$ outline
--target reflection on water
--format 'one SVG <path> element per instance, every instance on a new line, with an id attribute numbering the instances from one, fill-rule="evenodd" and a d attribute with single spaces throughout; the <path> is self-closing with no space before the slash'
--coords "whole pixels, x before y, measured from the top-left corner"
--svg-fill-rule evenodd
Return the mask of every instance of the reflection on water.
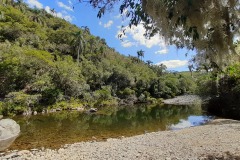
<path id="1" fill-rule="evenodd" d="M 186 120 L 184 119 L 180 119 L 180 122 L 176 124 L 172 124 L 170 128 L 170 129 L 175 130 L 186 128 L 190 127 L 195 126 L 201 125 L 209 121 L 211 117 L 210 117 L 206 115 L 205 116 L 203 115 L 199 116 L 193 115 L 195 116 L 189 116 Z"/>
<path id="2" fill-rule="evenodd" d="M 159 131 L 171 129 L 176 129 L 174 126 L 179 128 L 178 122 L 187 124 L 187 127 L 192 126 L 199 125 L 212 118 L 203 114 L 200 106 L 172 106 L 174 105 L 158 106 L 142 105 L 140 106 L 133 106 L 121 108 L 106 108 L 94 114 L 74 112 L 61 112 L 52 114 L 27 117 L 15 117 L 14 119 L 21 127 L 21 134 L 9 149 L 22 149 L 39 148 L 43 147 L 48 148 L 58 148 L 62 145 L 81 141 L 94 140 L 102 140 L 111 137 L 131 136 L 148 132 Z"/>

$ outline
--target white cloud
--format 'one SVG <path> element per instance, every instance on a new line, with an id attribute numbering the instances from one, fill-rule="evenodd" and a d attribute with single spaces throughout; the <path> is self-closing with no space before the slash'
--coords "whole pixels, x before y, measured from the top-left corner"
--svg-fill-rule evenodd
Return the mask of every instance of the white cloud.
<path id="1" fill-rule="evenodd" d="M 100 20 L 99 23 L 100 27 L 102 24 L 102 22 Z"/>
<path id="2" fill-rule="evenodd" d="M 160 50 L 155 52 L 157 54 L 164 54 L 168 53 L 167 47 L 165 43 L 164 38 L 162 37 L 158 34 L 155 35 L 149 39 L 144 36 L 145 31 L 146 31 L 143 24 L 141 23 L 137 26 L 132 26 L 131 28 L 129 27 L 119 28 L 118 32 L 117 33 L 116 38 L 119 34 L 123 33 L 123 29 L 125 34 L 125 35 L 121 37 L 124 40 L 132 41 L 133 42 L 137 45 L 141 45 L 147 47 L 147 48 L 151 48 L 155 46 L 157 46 L 161 49 Z"/>
<path id="3" fill-rule="evenodd" d="M 71 22 L 72 20 L 72 16 L 68 15 L 69 14 L 65 14 L 62 12 L 57 12 L 56 15 L 58 17 L 66 20 Z"/>
<path id="4" fill-rule="evenodd" d="M 192 126 L 193 126 L 189 121 L 185 120 L 179 120 L 181 121 L 177 124 L 173 125 L 172 124 L 170 128 L 174 130 L 183 129 L 184 128 L 188 128 Z"/>
<path id="5" fill-rule="evenodd" d="M 70 22 L 72 21 L 73 17 L 71 15 L 67 14 L 68 13 L 64 11 L 60 12 L 53 13 L 51 12 L 51 8 L 48 6 L 46 6 L 45 9 L 47 13 L 52 14 L 52 15 L 66 20 Z"/>
<path id="6" fill-rule="evenodd" d="M 47 13 L 51 14 L 51 8 L 48 6 L 46 6 L 45 9 Z"/>
<path id="7" fill-rule="evenodd" d="M 168 53 L 168 49 L 167 48 L 163 48 L 163 49 L 155 52 L 155 54 L 167 54 Z"/>
<path id="8" fill-rule="evenodd" d="M 69 6 L 66 5 L 62 2 L 58 1 L 57 3 L 59 7 L 60 7 L 69 11 L 73 11 L 73 9 Z"/>
<path id="9" fill-rule="evenodd" d="M 114 16 L 114 18 L 119 19 L 121 18 L 121 14 L 117 14 L 119 15 Z"/>
<path id="10" fill-rule="evenodd" d="M 68 0 L 69 5 L 71 5 L 72 7 L 73 4 L 71 0 Z"/>
<path id="11" fill-rule="evenodd" d="M 69 15 L 65 15 L 64 17 L 63 15 L 63 19 L 65 19 L 67 21 L 71 22 L 73 19 L 73 17 Z"/>
<path id="12" fill-rule="evenodd" d="M 113 22 L 114 21 L 110 20 L 105 24 L 104 23 L 104 28 L 110 28 L 112 26 Z"/>
<path id="13" fill-rule="evenodd" d="M 43 8 L 43 3 L 42 5 L 39 1 L 38 3 L 38 0 L 27 0 L 26 3 L 29 4 L 30 7 L 35 7 L 41 9 Z"/>
<path id="14" fill-rule="evenodd" d="M 170 60 L 166 61 L 162 61 L 156 64 L 157 65 L 163 64 L 167 66 L 168 69 L 171 69 L 185 66 L 189 63 L 188 62 L 187 60 Z"/>
<path id="15" fill-rule="evenodd" d="M 128 12 L 128 10 L 126 9 L 124 9 L 122 14 L 119 14 L 113 17 L 117 19 L 124 18 Z"/>
<path id="16" fill-rule="evenodd" d="M 238 34 L 234 35 L 234 39 L 233 37 L 234 42 L 240 41 L 240 34 L 236 35 Z"/>
<path id="17" fill-rule="evenodd" d="M 126 48 L 129 47 L 136 45 L 134 43 L 127 40 L 126 41 L 122 41 L 121 44 L 122 46 Z"/>

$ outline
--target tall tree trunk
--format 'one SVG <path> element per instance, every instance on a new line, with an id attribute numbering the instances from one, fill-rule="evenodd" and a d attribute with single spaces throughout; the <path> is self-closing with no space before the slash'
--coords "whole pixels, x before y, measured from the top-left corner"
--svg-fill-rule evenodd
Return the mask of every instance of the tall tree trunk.
<path id="1" fill-rule="evenodd" d="M 80 53 L 80 46 L 78 46 L 77 53 L 77 62 L 79 65 Z"/>

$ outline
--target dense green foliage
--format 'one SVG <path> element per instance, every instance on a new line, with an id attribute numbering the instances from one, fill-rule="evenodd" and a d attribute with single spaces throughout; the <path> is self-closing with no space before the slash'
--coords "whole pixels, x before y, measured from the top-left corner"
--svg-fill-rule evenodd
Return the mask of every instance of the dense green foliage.
<path id="1" fill-rule="evenodd" d="M 233 65 L 229 66 L 226 70 L 221 76 L 218 81 L 219 81 L 217 85 L 218 85 L 217 89 L 215 93 L 216 97 L 213 98 L 210 102 L 209 107 L 209 111 L 219 115 L 231 118 L 240 119 L 240 70 L 240 63 L 238 62 Z"/>
<path id="2" fill-rule="evenodd" d="M 141 102 L 154 102 L 158 98 L 168 98 L 183 94 L 195 92 L 196 87 L 190 75 L 186 76 L 179 74 L 167 73 L 166 69 L 163 65 L 157 66 L 146 63 L 136 57 L 126 57 L 117 53 L 114 49 L 107 46 L 105 40 L 91 35 L 88 27 L 79 28 L 62 19 L 55 17 L 43 10 L 33 9 L 28 8 L 25 4 L 16 2 L 12 5 L 0 5 L 0 11 L 5 14 L 0 18 L 0 96 L 2 99 L 0 106 L 0 111 L 4 114 L 12 113 L 19 114 L 30 109 L 40 111 L 50 105 L 56 107 L 68 108 L 68 106 L 79 107 L 95 106 L 97 107 L 121 103 L 125 103 L 131 101 L 134 103 Z M 139 56 L 143 56 L 143 50 Z M 122 100 L 128 100 L 123 102 Z"/>

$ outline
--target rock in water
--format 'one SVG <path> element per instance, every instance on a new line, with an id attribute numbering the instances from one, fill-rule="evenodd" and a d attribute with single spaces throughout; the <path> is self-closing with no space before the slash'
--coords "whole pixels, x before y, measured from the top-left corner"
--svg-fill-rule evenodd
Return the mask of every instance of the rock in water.
<path id="1" fill-rule="evenodd" d="M 4 150 L 10 146 L 14 141 L 16 139 L 20 132 L 20 127 L 14 120 L 10 119 L 3 119 L 1 120 L 0 121 L 0 151 Z"/>

